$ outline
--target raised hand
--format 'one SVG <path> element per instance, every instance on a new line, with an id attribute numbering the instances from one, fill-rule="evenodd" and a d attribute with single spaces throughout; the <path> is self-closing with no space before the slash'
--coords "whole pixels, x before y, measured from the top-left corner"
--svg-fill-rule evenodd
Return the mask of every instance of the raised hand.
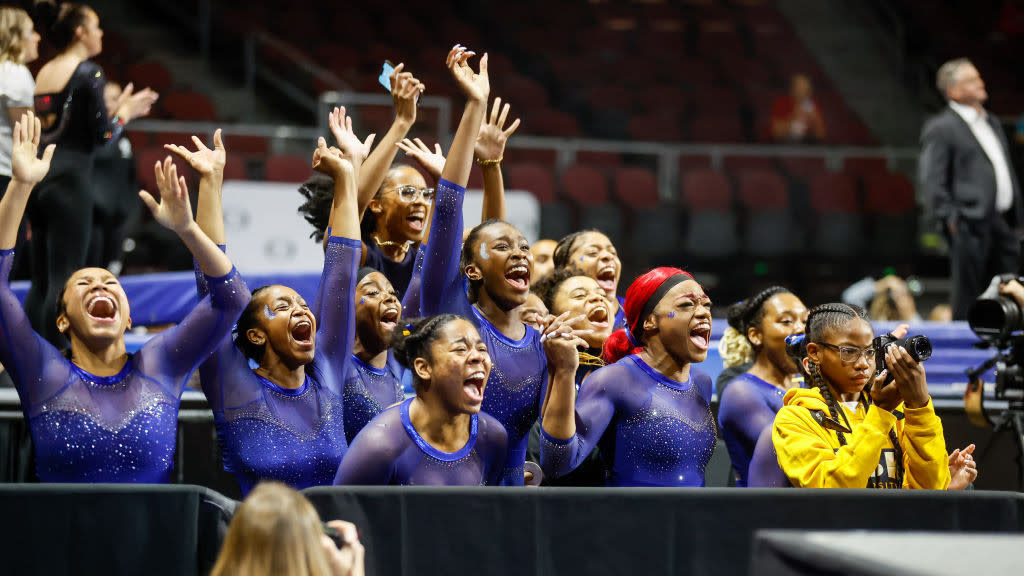
<path id="1" fill-rule="evenodd" d="M 37 156 L 42 131 L 40 120 L 34 116 L 33 111 L 27 111 L 15 125 L 13 129 L 13 138 L 11 155 L 12 171 L 12 179 L 21 183 L 33 186 L 43 179 L 48 172 L 53 154 L 55 150 L 55 145 L 51 144 L 46 147 L 40 160 Z"/>
<path id="2" fill-rule="evenodd" d="M 346 175 L 353 171 L 353 166 L 351 162 L 339 148 L 335 147 L 327 147 L 325 138 L 321 137 L 318 140 L 318 147 L 314 150 L 312 162 L 312 169 L 336 179 Z"/>
<path id="3" fill-rule="evenodd" d="M 569 319 L 569 311 L 555 317 L 549 316 L 542 321 L 542 340 L 549 367 L 554 371 L 575 371 L 579 363 L 578 347 L 587 347 L 586 341 L 581 337 L 594 331 L 574 329 L 573 325 L 583 320 L 586 316 L 580 315 Z"/>
<path id="4" fill-rule="evenodd" d="M 870 394 L 873 404 L 885 410 L 890 411 L 894 410 L 903 400 L 899 388 L 895 382 L 884 383 L 888 377 L 888 370 L 884 370 L 875 376 L 870 389 Z"/>
<path id="5" fill-rule="evenodd" d="M 118 99 L 118 105 L 116 110 L 116 114 L 122 121 L 127 122 L 133 119 L 146 116 L 150 113 L 152 106 L 159 97 L 159 94 L 147 87 L 138 92 L 134 92 L 134 87 L 132 83 L 127 83 Z"/>
<path id="6" fill-rule="evenodd" d="M 139 195 L 151 212 L 158 223 L 180 235 L 194 224 L 185 178 L 178 176 L 176 167 L 172 161 L 171 157 L 167 156 L 163 162 L 157 162 L 154 167 L 156 180 L 160 194 L 159 204 L 146 190 L 139 191 Z"/>
<path id="7" fill-rule="evenodd" d="M 926 406 L 929 400 L 925 372 L 922 364 L 914 360 L 905 349 L 891 344 L 886 349 L 886 366 L 892 374 L 907 408 L 920 408 Z"/>
<path id="8" fill-rule="evenodd" d="M 949 466 L 951 479 L 948 490 L 963 490 L 978 477 L 977 465 L 972 455 L 975 449 L 975 445 L 971 444 L 963 449 L 956 449 L 949 456 Z"/>
<path id="9" fill-rule="evenodd" d="M 485 103 L 489 95 L 488 55 L 484 54 L 480 61 L 479 72 L 474 72 L 467 62 L 475 53 L 458 44 L 452 48 L 447 56 L 446 64 L 459 87 L 468 100 L 473 100 Z"/>
<path id="10" fill-rule="evenodd" d="M 502 160 L 506 141 L 516 130 L 520 126 L 520 121 L 517 117 L 508 128 L 504 128 L 510 106 L 506 103 L 503 108 L 501 98 L 497 96 L 493 103 L 489 119 L 481 124 L 480 131 L 475 144 L 475 155 L 478 161 L 496 162 Z"/>
<path id="11" fill-rule="evenodd" d="M 445 164 L 445 158 L 440 144 L 435 143 L 434 151 L 432 151 L 418 138 L 411 140 L 407 138 L 396 144 L 398 147 L 415 160 L 431 175 L 435 182 L 439 179 Z"/>
<path id="12" fill-rule="evenodd" d="M 213 139 L 214 148 L 210 150 L 197 136 L 193 135 L 192 139 L 196 147 L 194 152 L 183 146 L 165 143 L 164 148 L 176 154 L 188 162 L 202 177 L 223 176 L 226 160 L 226 152 L 223 142 L 221 129 L 216 129 Z"/>
<path id="13" fill-rule="evenodd" d="M 360 162 L 367 157 L 370 151 L 375 134 L 370 134 L 364 141 L 360 141 L 353 131 L 351 117 L 347 116 L 345 106 L 333 110 L 329 116 L 329 127 L 337 142 L 341 152 L 354 161 Z"/>
<path id="14" fill-rule="evenodd" d="M 396 114 L 396 120 L 411 124 L 415 123 L 416 117 L 418 100 L 427 87 L 409 72 L 404 72 L 404 63 L 400 63 L 393 70 L 390 76 L 391 91 Z"/>

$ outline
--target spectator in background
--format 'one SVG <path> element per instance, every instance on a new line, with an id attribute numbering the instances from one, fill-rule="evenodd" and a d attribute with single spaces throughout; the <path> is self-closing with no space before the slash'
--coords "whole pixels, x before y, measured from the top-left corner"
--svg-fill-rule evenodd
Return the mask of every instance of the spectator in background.
<path id="1" fill-rule="evenodd" d="M 31 73 L 25 65 L 37 59 L 40 38 L 29 15 L 22 9 L 3 6 L 0 10 L 0 199 L 11 178 L 11 149 L 12 127 L 24 112 L 32 109 L 35 83 Z M 19 252 L 12 275 L 12 279 L 26 279 L 29 274 L 29 260 Z M 21 250 L 28 238 L 28 226 L 22 225 L 18 235 L 17 249 Z"/>
<path id="2" fill-rule="evenodd" d="M 136 198 L 138 186 L 135 168 L 135 162 L 131 144 L 122 132 L 117 138 L 96 150 L 93 178 L 94 204 L 93 217 L 93 230 L 87 257 L 87 265 L 108 268 L 115 274 L 119 274 L 122 268 L 123 244 L 126 230 L 133 228 L 141 218 L 141 208 Z M 115 82 L 108 82 L 104 88 L 104 98 L 108 110 L 116 109 L 118 100 L 123 92 L 121 85 Z"/>
<path id="3" fill-rule="evenodd" d="M 365 550 L 359 541 L 357 528 L 349 522 L 335 520 L 322 524 L 317 512 L 303 495 L 279 483 L 269 482 L 259 484 L 235 512 L 211 576 L 363 576 Z M 326 533 L 325 526 L 335 531 L 340 541 L 340 546 Z"/>
<path id="4" fill-rule="evenodd" d="M 540 239 L 530 247 L 534 257 L 534 276 L 539 280 L 554 269 L 553 254 L 558 243 L 554 240 L 550 239 Z"/>
<path id="5" fill-rule="evenodd" d="M 876 280 L 869 276 L 848 287 L 842 294 L 842 302 L 869 310 L 871 318 L 876 321 L 891 321 L 920 322 L 922 319 L 916 308 L 914 297 L 921 294 L 920 282 L 912 277 L 906 280 L 894 275 L 890 274 Z"/>
<path id="6" fill-rule="evenodd" d="M 995 274 L 1018 271 L 1020 251 L 1019 237 L 1014 229 L 1024 224 L 1020 189 L 1009 155 L 1006 138 L 996 117 L 986 112 L 983 105 L 988 98 L 984 82 L 975 66 L 965 57 L 944 63 L 937 72 L 936 87 L 949 103 L 943 111 L 928 120 L 922 128 L 919 177 L 937 222 L 950 247 L 953 318 L 965 321 L 971 304 Z"/>
<path id="7" fill-rule="evenodd" d="M 825 124 L 819 106 L 812 97 L 813 91 L 810 80 L 806 75 L 799 74 L 792 76 L 789 95 L 777 97 L 772 106 L 771 117 L 771 131 L 773 139 L 778 142 L 795 142 L 799 143 L 820 142 L 825 139 Z"/>

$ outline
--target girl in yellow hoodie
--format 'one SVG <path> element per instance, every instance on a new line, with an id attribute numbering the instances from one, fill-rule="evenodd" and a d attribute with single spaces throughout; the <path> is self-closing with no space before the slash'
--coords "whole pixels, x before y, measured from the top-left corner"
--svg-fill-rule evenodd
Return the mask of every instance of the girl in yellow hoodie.
<path id="1" fill-rule="evenodd" d="M 941 422 L 935 412 L 929 395 L 923 366 L 900 347 L 890 346 L 885 350 L 887 369 L 876 377 L 872 329 L 863 310 L 844 304 L 825 304 L 810 310 L 806 326 L 808 367 L 811 377 L 811 388 L 789 390 L 773 425 L 772 438 L 781 468 L 794 486 L 803 487 L 945 489 L 951 480 Z M 890 372 L 894 380 L 886 383 Z"/>

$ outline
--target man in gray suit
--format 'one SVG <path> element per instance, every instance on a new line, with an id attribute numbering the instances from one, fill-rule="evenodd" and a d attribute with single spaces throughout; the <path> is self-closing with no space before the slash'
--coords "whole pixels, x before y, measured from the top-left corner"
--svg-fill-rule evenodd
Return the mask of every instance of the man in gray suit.
<path id="1" fill-rule="evenodd" d="M 1007 141 L 998 119 L 987 113 L 982 106 L 988 97 L 983 80 L 975 67 L 969 60 L 962 58 L 944 63 L 937 73 L 937 88 L 950 105 L 923 125 L 921 138 L 922 150 L 919 162 L 920 180 L 935 217 L 950 246 L 952 281 L 952 306 L 954 320 L 964 320 L 971 305 L 995 274 L 1008 272 L 1017 273 L 1019 265 L 1020 243 L 1016 229 L 1024 223 L 1019 185 L 1010 159 Z"/>

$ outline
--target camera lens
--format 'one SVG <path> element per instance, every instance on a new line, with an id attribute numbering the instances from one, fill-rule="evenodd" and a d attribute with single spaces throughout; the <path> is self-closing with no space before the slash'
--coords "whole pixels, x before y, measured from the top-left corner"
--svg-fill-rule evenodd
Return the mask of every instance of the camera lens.
<path id="1" fill-rule="evenodd" d="M 1021 312 L 1018 306 L 1010 298 L 999 296 L 1001 297 L 979 299 L 973 304 L 968 313 L 968 323 L 973 332 L 980 337 L 1005 337 L 1021 327 Z"/>
<path id="2" fill-rule="evenodd" d="M 904 347 L 915 361 L 920 362 L 926 361 L 931 357 L 932 351 L 932 347 L 927 336 L 923 335 L 918 335 L 905 339 Z"/>

